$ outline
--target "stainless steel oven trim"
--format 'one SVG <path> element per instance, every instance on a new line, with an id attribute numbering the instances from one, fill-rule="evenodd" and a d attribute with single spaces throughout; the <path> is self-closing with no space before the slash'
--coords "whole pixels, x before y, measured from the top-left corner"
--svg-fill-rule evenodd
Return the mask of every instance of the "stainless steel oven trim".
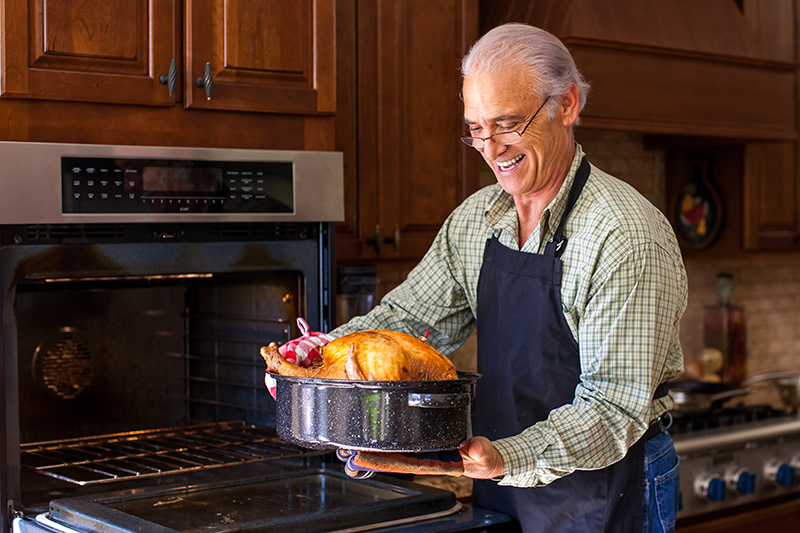
<path id="1" fill-rule="evenodd" d="M 676 452 L 679 456 L 703 453 L 713 450 L 731 448 L 744 448 L 747 443 L 753 441 L 763 441 L 800 434 L 800 418 L 795 417 L 787 419 L 771 420 L 753 423 L 742 427 L 735 427 L 735 431 L 728 427 L 700 432 L 696 434 L 676 435 L 673 439 Z"/>
<path id="2" fill-rule="evenodd" d="M 295 151 L 139 146 L 12 142 L 0 142 L 0 160 L 4 161 L 0 174 L 0 224 L 67 224 L 149 222 L 334 222 L 344 220 L 343 154 L 339 152 Z M 84 157 L 148 158 L 237 161 L 257 162 L 262 161 L 288 161 L 294 164 L 295 212 L 286 214 L 244 213 L 163 213 L 141 214 L 66 214 L 62 212 L 61 156 Z"/>

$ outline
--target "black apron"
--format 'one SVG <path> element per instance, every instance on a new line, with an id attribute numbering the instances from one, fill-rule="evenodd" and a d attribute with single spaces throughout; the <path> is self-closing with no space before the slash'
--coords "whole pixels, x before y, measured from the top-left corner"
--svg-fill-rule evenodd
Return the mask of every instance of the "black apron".
<path id="1" fill-rule="evenodd" d="M 547 244 L 544 254 L 533 254 L 513 250 L 504 246 L 494 237 L 487 241 L 478 286 L 478 371 L 483 376 L 476 387 L 474 434 L 494 440 L 515 435 L 539 421 L 545 420 L 552 409 L 572 403 L 581 371 L 578 346 L 562 313 L 561 294 L 562 263 L 559 258 L 566 244 L 563 233 L 565 222 L 589 176 L 589 164 L 584 158 L 575 177 L 564 214 L 552 241 Z M 644 438 L 632 447 L 621 461 L 601 470 L 576 471 L 543 487 L 523 488 L 500 486 L 492 480 L 475 480 L 472 502 L 475 506 L 504 513 L 516 518 L 524 532 L 628 532 L 641 530 L 644 474 Z"/>

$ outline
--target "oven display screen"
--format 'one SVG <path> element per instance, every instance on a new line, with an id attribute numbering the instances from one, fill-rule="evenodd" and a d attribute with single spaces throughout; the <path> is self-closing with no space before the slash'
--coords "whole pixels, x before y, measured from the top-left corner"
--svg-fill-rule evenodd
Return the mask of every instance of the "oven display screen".
<path id="1" fill-rule="evenodd" d="M 143 168 L 142 180 L 144 192 L 219 192 L 223 189 L 222 171 L 218 168 L 161 167 L 147 166 Z"/>
<path id="2" fill-rule="evenodd" d="M 155 159 L 62 157 L 62 208 L 64 213 L 114 214 L 119 213 L 294 213 L 294 167 L 292 162 L 269 161 L 258 162 Z"/>

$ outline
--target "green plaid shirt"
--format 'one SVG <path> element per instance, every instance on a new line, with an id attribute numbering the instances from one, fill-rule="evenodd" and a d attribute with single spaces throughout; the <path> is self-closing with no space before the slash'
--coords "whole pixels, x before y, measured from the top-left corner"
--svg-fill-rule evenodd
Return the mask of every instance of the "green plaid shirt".
<path id="1" fill-rule="evenodd" d="M 599 469 L 620 460 L 646 430 L 649 422 L 673 406 L 671 396 L 652 401 L 657 385 L 679 377 L 683 370 L 683 358 L 679 340 L 679 322 L 687 303 L 687 282 L 681 254 L 672 229 L 665 217 L 632 187 L 592 166 L 589 179 L 569 216 L 564 231 L 569 240 L 563 255 L 562 310 L 580 349 L 581 373 L 572 403 L 552 410 L 548 417 L 514 436 L 493 442 L 503 457 L 506 473 L 499 484 L 525 487 L 544 485 L 575 470 Z M 497 184 L 478 191 L 462 203 L 447 219 L 426 255 L 403 283 L 386 295 L 378 306 L 366 316 L 356 318 L 331 332 L 335 336 L 366 329 L 391 329 L 419 336 L 429 329 L 428 343 L 447 354 L 459 347 L 473 330 L 480 313 L 477 303 L 477 287 L 486 241 L 494 234 L 504 246 L 518 251 L 518 221 L 513 199 Z M 584 153 L 578 144 L 567 179 L 520 251 L 542 254 L 565 210 L 568 193 Z M 504 406 L 497 405 L 498 417 Z"/>

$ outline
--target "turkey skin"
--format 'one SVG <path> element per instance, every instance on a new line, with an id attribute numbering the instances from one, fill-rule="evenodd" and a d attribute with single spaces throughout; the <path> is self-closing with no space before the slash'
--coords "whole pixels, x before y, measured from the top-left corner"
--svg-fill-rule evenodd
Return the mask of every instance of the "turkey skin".
<path id="1" fill-rule="evenodd" d="M 422 340 L 407 334 L 385 330 L 370 330 L 348 334 L 331 341 L 322 348 L 322 360 L 307 368 L 296 365 L 288 361 L 281 356 L 275 343 L 261 348 L 261 354 L 267 365 L 267 371 L 284 376 L 345 380 L 392 381 L 422 381 L 458 379 L 455 367 L 449 359 Z"/>

